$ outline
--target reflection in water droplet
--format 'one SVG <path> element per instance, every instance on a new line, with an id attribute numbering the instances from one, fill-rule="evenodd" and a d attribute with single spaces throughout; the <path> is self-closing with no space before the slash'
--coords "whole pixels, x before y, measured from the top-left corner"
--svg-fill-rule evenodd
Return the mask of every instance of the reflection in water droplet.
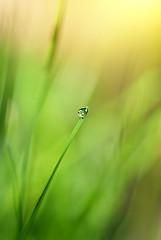
<path id="1" fill-rule="evenodd" d="M 79 117 L 83 118 L 87 115 L 88 111 L 88 107 L 84 107 L 86 108 L 80 108 L 78 111 L 78 113 Z"/>

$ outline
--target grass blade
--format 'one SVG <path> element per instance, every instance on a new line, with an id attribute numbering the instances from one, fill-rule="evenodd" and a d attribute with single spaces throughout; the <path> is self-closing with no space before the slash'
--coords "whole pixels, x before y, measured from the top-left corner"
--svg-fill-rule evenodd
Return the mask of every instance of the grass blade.
<path id="1" fill-rule="evenodd" d="M 48 57 L 46 63 L 46 69 L 48 72 L 51 68 L 51 66 L 56 54 L 57 45 L 59 37 L 62 24 L 64 16 L 65 10 L 66 0 L 61 0 L 59 4 L 58 14 L 57 17 L 55 25 L 55 29 L 52 37 L 52 40 L 48 55 Z"/>
<path id="2" fill-rule="evenodd" d="M 38 211 L 44 198 L 46 195 L 49 187 L 52 181 L 59 166 L 65 154 L 71 143 L 73 139 L 77 133 L 79 129 L 83 122 L 84 118 L 85 117 L 81 118 L 80 119 L 77 124 L 67 142 L 67 143 L 64 148 L 58 160 L 56 165 L 53 170 L 44 188 L 44 189 L 41 194 L 36 204 L 32 213 L 27 222 L 24 226 L 22 230 L 16 239 L 25 239 L 26 236 L 30 229 Z"/>
<path id="3" fill-rule="evenodd" d="M 57 69 L 55 69 L 54 74 L 52 77 L 50 72 L 52 67 L 52 63 L 55 56 L 60 29 L 61 27 L 64 14 L 65 6 L 65 0 L 61 0 L 59 4 L 59 8 L 57 17 L 56 22 L 55 28 L 53 32 L 53 36 L 50 47 L 46 62 L 45 67 L 44 85 L 41 93 L 40 96 L 37 107 L 34 114 L 31 126 L 27 140 L 26 149 L 25 149 L 23 161 L 22 166 L 22 170 L 21 189 L 21 201 L 24 202 L 25 200 L 25 196 L 27 177 L 28 165 L 28 161 L 31 143 L 32 138 L 41 110 L 44 104 L 54 78 L 57 73 Z M 23 209 L 22 208 L 23 216 L 25 211 L 24 209 Z"/>

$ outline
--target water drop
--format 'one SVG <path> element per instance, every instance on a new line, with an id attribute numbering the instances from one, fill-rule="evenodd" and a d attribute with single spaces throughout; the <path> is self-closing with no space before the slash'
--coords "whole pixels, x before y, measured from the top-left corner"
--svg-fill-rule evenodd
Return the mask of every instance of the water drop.
<path id="1" fill-rule="evenodd" d="M 84 108 L 80 108 L 78 111 L 78 116 L 82 118 L 83 118 L 87 115 L 88 111 L 88 107 L 82 107 Z"/>

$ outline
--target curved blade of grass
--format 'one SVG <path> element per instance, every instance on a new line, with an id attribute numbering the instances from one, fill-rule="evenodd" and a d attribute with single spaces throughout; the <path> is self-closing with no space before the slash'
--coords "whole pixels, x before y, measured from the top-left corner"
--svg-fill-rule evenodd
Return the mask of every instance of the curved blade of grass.
<path id="1" fill-rule="evenodd" d="M 64 14 L 65 6 L 65 0 L 61 0 L 59 5 L 58 16 L 57 14 L 56 24 L 55 28 L 53 32 L 53 37 L 51 43 L 49 52 L 47 58 L 45 68 L 44 84 L 42 92 L 40 95 L 40 98 L 38 102 L 37 108 L 35 109 L 35 113 L 33 117 L 32 125 L 31 126 L 31 130 L 29 134 L 27 147 L 24 159 L 22 170 L 23 173 L 25 168 L 26 170 L 27 161 L 29 153 L 31 139 L 40 113 L 43 106 L 47 97 L 49 91 L 54 78 L 55 78 L 57 72 L 59 68 L 56 68 L 53 75 L 51 76 L 50 72 L 52 65 L 53 60 L 55 56 L 57 43 L 58 41 L 59 34 L 62 23 L 63 18 Z"/>
<path id="2" fill-rule="evenodd" d="M 66 0 L 60 0 L 56 23 L 53 33 L 53 35 L 50 47 L 45 66 L 44 86 L 43 87 L 42 92 L 41 92 L 37 107 L 35 110 L 35 115 L 34 113 L 33 119 L 27 140 L 27 142 L 22 165 L 22 170 L 21 189 L 21 200 L 23 203 L 25 198 L 26 184 L 26 178 L 28 167 L 28 161 L 31 143 L 32 138 L 37 122 L 39 116 L 46 99 L 52 83 L 57 73 L 58 69 L 55 69 L 54 74 L 51 75 L 50 71 L 51 71 L 52 64 L 55 57 L 56 49 L 59 35 L 65 10 L 65 6 Z M 22 211 L 24 216 L 24 208 Z"/>
<path id="3" fill-rule="evenodd" d="M 76 125 L 63 150 L 58 160 L 56 165 L 53 170 L 42 192 L 34 208 L 32 213 L 27 222 L 24 226 L 22 230 L 16 239 L 19 240 L 25 239 L 26 236 L 30 229 L 38 211 L 41 205 L 43 200 L 47 193 L 49 187 L 52 181 L 59 166 L 65 154 L 71 143 L 73 139 L 77 133 L 80 127 L 83 122 L 84 118 L 81 118 Z"/>
<path id="4" fill-rule="evenodd" d="M 54 59 L 56 53 L 56 49 L 58 48 L 56 48 L 58 41 L 58 39 L 60 34 L 61 26 L 63 21 L 65 10 L 66 0 L 61 0 L 59 4 L 59 8 L 56 21 L 55 25 L 55 29 L 52 37 L 52 42 L 50 46 L 48 57 L 46 63 L 46 69 L 48 72 L 51 68 L 52 63 Z"/>

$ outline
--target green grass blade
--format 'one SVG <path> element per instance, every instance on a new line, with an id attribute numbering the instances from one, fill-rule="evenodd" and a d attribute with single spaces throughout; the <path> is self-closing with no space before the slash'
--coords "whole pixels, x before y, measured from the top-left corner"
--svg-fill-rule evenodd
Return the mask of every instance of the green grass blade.
<path id="1" fill-rule="evenodd" d="M 17 240 L 20 239 L 25 239 L 26 236 L 31 227 L 32 224 L 41 205 L 42 202 L 47 193 L 49 187 L 52 181 L 59 166 L 65 154 L 71 143 L 73 139 L 77 133 L 79 129 L 83 122 L 84 118 L 80 118 L 80 119 L 77 124 L 68 140 L 66 145 L 65 146 L 58 160 L 56 165 L 53 170 L 44 188 L 44 189 L 41 194 L 35 206 L 33 211 L 26 224 L 23 228 L 19 235 L 18 234 Z"/>
<path id="2" fill-rule="evenodd" d="M 62 24 L 64 16 L 65 10 L 66 0 L 61 0 L 59 4 L 59 7 L 56 21 L 55 25 L 55 29 L 53 33 L 52 40 L 50 47 L 48 56 L 46 64 L 46 69 L 48 72 L 51 68 L 52 63 L 54 59 L 56 53 L 57 45 L 59 37 Z"/>
<path id="3" fill-rule="evenodd" d="M 65 2 L 67 1 L 61 0 L 59 4 L 59 8 L 57 17 L 56 21 L 56 25 L 53 32 L 53 37 L 51 42 L 49 51 L 46 62 L 45 67 L 44 85 L 41 93 L 40 96 L 37 107 L 36 107 L 31 126 L 27 140 L 27 142 L 23 160 L 22 169 L 22 176 L 21 183 L 22 181 L 21 188 L 21 201 L 24 202 L 25 198 L 26 187 L 28 166 L 28 160 L 30 149 L 32 137 L 42 108 L 48 95 L 51 85 L 58 71 L 57 67 L 51 77 L 50 69 L 51 70 L 53 60 L 55 56 L 57 45 L 59 34 L 61 27 L 63 19 L 65 7 Z M 25 210 L 23 209 L 22 211 L 24 216 L 24 214 Z"/>

